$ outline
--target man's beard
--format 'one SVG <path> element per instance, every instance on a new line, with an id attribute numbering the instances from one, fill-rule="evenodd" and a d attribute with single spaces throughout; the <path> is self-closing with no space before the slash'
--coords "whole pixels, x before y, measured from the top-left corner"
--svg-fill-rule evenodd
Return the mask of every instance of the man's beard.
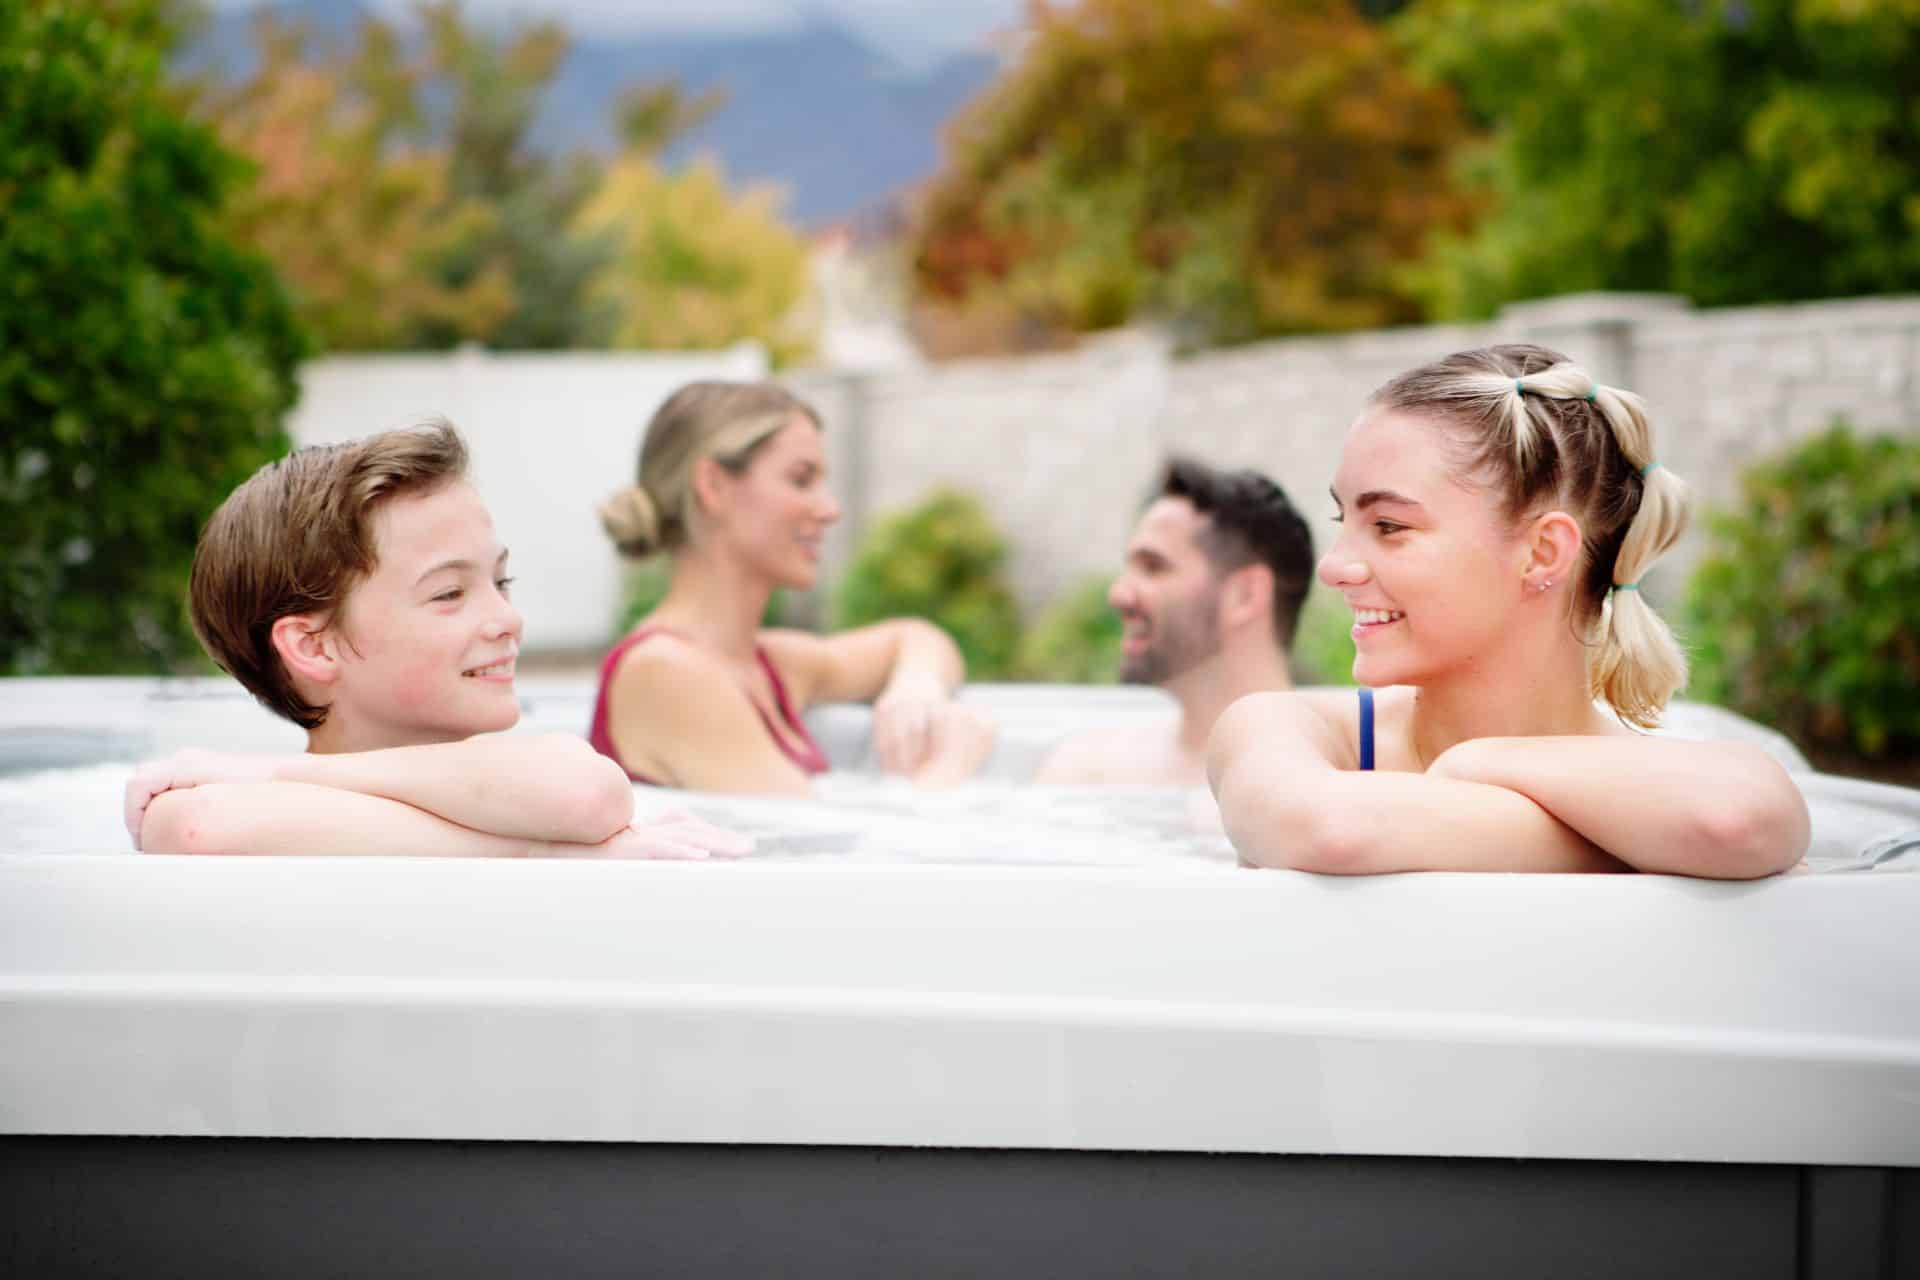
<path id="1" fill-rule="evenodd" d="M 1122 654 L 1119 676 L 1122 683 L 1162 686 L 1216 655 L 1220 647 L 1215 594 L 1210 593 L 1201 599 L 1169 611 L 1161 622 L 1152 625 L 1148 646 L 1137 653 Z"/>

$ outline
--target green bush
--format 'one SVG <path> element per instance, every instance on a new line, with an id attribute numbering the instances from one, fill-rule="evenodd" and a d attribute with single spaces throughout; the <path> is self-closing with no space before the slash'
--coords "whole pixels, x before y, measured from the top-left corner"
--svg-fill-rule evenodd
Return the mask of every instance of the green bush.
<path id="1" fill-rule="evenodd" d="M 1020 629 L 1017 607 L 1003 574 L 1008 544 L 976 499 L 954 490 L 938 490 L 917 507 L 883 518 L 864 536 L 835 596 L 835 625 L 849 627 L 907 615 L 924 618 L 944 628 L 956 640 L 966 660 L 969 680 L 1002 678 L 1009 671 Z"/>
<path id="2" fill-rule="evenodd" d="M 1787 732 L 1806 747 L 1853 751 L 1869 757 L 1920 754 L 1920 439 L 1858 438 L 1842 425 L 1746 472 L 1738 506 L 1709 516 L 1712 546 L 1690 583 L 1688 606 L 1693 644 L 1693 696 L 1721 703 Z"/>
<path id="3" fill-rule="evenodd" d="M 1355 648 L 1351 633 L 1353 613 L 1338 595 L 1316 584 L 1309 592 L 1297 625 L 1292 654 L 1292 672 L 1296 685 L 1352 685 Z"/>
<path id="4" fill-rule="evenodd" d="M 1111 577 L 1090 577 L 1055 601 L 1022 636 L 1014 664 L 1014 674 L 1023 680 L 1097 684 L 1116 682 L 1121 658 L 1122 620 L 1108 602 Z"/>
<path id="5" fill-rule="evenodd" d="M 162 79 L 170 5 L 158 0 L 18 0 L 0 5 L 0 432 L 0 504 L 7 530 L 0 552 L 0 670 L 12 673 L 162 671 L 201 661 L 186 618 L 185 593 L 192 552 L 202 523 L 236 483 L 288 446 L 280 421 L 295 397 L 294 370 L 305 347 L 287 298 L 265 261 L 234 246 L 218 229 L 223 202 L 246 172 L 205 127 L 187 121 Z"/>

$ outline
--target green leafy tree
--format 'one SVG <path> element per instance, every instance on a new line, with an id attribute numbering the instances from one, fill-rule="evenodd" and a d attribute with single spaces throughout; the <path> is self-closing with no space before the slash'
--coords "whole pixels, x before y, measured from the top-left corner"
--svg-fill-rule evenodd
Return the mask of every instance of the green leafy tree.
<path id="1" fill-rule="evenodd" d="M 223 231 L 224 202 L 246 179 L 248 167 L 184 112 L 162 81 L 169 32 L 161 4 L 82 0 L 17 0 L 0 6 L 0 401 L 0 503 L 8 533 L 0 554 L 0 668 L 14 673 L 170 671 L 198 653 L 184 614 L 187 574 L 201 522 L 235 483 L 288 446 L 279 422 L 296 395 L 294 368 L 305 347 L 287 297 L 264 259 L 237 246 Z"/>
<path id="2" fill-rule="evenodd" d="M 970 680 L 989 679 L 1007 673 L 1019 636 L 1018 608 L 1003 575 L 1008 543 L 975 497 L 956 491 L 941 489 L 913 508 L 882 518 L 864 535 L 835 595 L 836 626 L 852 627 L 897 617 L 922 617 L 946 629 L 963 652 Z"/>
<path id="3" fill-rule="evenodd" d="M 1722 703 L 1781 729 L 1811 750 L 1920 760 L 1920 439 L 1864 438 L 1840 426 L 1746 472 L 1737 505 L 1709 516 L 1712 545 L 1689 586 L 1694 696 Z"/>
<path id="4" fill-rule="evenodd" d="M 440 258 L 436 274 L 445 287 L 458 289 L 498 272 L 508 280 L 513 307 L 483 338 L 494 349 L 604 348 L 611 341 L 616 314 L 612 306 L 592 294 L 592 281 L 612 255 L 608 241 L 575 232 L 576 215 L 601 182 L 600 165 L 588 155 L 551 156 L 531 146 L 530 134 L 544 96 L 568 51 L 568 39 L 559 24 L 539 21 L 498 35 L 469 24 L 456 0 L 422 5 L 435 71 L 434 90 L 447 97 L 450 194 L 453 201 L 479 203 L 492 214 Z M 455 325 L 429 322 L 413 334 L 413 346 L 450 347 L 463 336 Z"/>
<path id="5" fill-rule="evenodd" d="M 1440 236 L 1415 285 L 1439 313 L 1451 317 L 1485 317 L 1505 301 L 1592 289 L 1673 291 L 1707 304 L 1733 304 L 1920 289 L 1920 5 L 1902 0 L 1419 0 L 1396 21 L 1407 46 L 1429 71 L 1457 85 L 1493 134 L 1463 165 L 1470 186 L 1492 211 L 1468 233 Z"/>
<path id="6" fill-rule="evenodd" d="M 810 337 L 795 321 L 809 281 L 806 244 L 780 219 L 777 193 L 766 188 L 734 193 L 715 163 L 701 160 L 680 173 L 668 173 L 649 152 L 634 149 L 614 162 L 576 222 L 577 232 L 612 245 L 611 258 L 595 276 L 593 296 L 615 312 L 613 346 L 646 349 L 710 349 L 752 339 L 765 345 L 776 364 L 788 364 L 810 350 Z"/>
<path id="7" fill-rule="evenodd" d="M 1434 228 L 1460 223 L 1468 210 L 1449 190 L 1449 158 L 1465 127 L 1451 90 L 1417 84 L 1383 30 L 1344 0 L 1083 0 L 1071 5 L 1035 4 L 1021 57 L 951 128 L 948 160 L 926 195 L 915 238 L 915 288 L 922 302 L 959 310 L 999 310 L 1025 335 L 1100 329 L 1150 315 L 1171 321 L 1190 343 L 1232 341 L 1279 333 L 1367 327 L 1417 319 L 1420 307 L 1397 280 Z"/>

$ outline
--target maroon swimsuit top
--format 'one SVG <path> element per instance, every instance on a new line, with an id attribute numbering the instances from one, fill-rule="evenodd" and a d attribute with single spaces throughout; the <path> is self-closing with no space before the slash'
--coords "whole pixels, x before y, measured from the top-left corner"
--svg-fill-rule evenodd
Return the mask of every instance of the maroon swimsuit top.
<path id="1" fill-rule="evenodd" d="M 782 733 L 755 701 L 754 707 L 780 752 L 810 776 L 829 771 L 829 762 L 792 708 L 782 679 L 763 649 L 756 646 L 756 656 L 769 679 L 786 733 Z M 634 772 L 620 758 L 610 735 L 608 702 L 613 674 L 628 651 L 654 634 L 673 634 L 664 628 L 648 626 L 636 629 L 616 644 L 603 661 L 588 742 L 593 748 L 621 765 L 633 781 L 648 785 L 662 785 L 654 780 Z"/>

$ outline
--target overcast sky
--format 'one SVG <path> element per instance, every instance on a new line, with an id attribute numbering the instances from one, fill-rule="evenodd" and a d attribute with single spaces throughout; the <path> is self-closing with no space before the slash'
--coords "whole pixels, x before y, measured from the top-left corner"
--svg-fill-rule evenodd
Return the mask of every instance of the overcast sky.
<path id="1" fill-rule="evenodd" d="M 962 46 L 981 44 L 991 33 L 1017 25 L 1025 8 L 1025 0 L 465 0 L 468 11 L 476 15 L 553 17 L 575 31 L 636 33 L 652 30 L 749 30 L 795 25 L 811 14 L 832 15 L 877 46 L 909 59 L 920 59 Z M 410 0 L 361 0 L 369 8 L 398 15 L 411 10 Z M 259 0 L 209 0 L 214 8 L 243 10 L 255 7 Z"/>

